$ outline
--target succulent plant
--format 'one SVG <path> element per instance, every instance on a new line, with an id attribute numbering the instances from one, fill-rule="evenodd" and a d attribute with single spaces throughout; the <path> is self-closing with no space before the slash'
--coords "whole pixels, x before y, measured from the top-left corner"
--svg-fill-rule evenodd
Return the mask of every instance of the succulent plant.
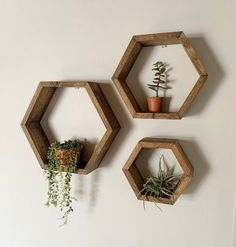
<path id="1" fill-rule="evenodd" d="M 169 89 L 166 85 L 165 87 L 166 79 L 166 66 L 163 62 L 159 61 L 158 61 L 152 65 L 154 66 L 152 70 L 155 72 L 154 77 L 153 84 L 147 84 L 149 89 L 150 89 L 156 92 L 156 97 L 160 96 L 159 95 L 158 93 L 160 88 L 165 90 Z"/>

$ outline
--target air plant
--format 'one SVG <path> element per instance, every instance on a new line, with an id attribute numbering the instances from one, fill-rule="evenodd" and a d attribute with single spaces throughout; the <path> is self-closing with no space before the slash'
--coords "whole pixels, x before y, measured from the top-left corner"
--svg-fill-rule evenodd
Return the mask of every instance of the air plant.
<path id="1" fill-rule="evenodd" d="M 165 86 L 167 74 L 166 76 L 166 65 L 162 62 L 160 61 L 158 61 L 152 65 L 154 66 L 152 70 L 152 71 L 156 72 L 154 74 L 153 84 L 147 84 L 149 89 L 150 89 L 156 92 L 156 97 L 159 97 L 159 89 L 163 89 L 165 90 L 169 89 L 169 87 Z"/>
<path id="2" fill-rule="evenodd" d="M 180 176 L 178 176 L 173 174 L 174 170 L 173 168 L 169 168 L 166 164 L 164 160 L 163 154 L 159 160 L 159 169 L 156 177 L 154 176 L 150 176 L 147 181 L 147 182 L 143 184 L 143 187 L 139 194 L 143 194 L 146 196 L 160 197 L 165 198 L 169 198 L 174 192 L 180 180 Z M 163 162 L 163 166 L 162 168 L 162 164 Z"/>

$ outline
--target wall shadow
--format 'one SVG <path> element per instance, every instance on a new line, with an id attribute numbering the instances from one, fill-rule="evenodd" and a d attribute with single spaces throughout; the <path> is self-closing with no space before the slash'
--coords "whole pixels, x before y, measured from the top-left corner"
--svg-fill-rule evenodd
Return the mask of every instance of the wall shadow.
<path id="1" fill-rule="evenodd" d="M 78 201 L 79 202 L 85 202 L 89 205 L 87 209 L 88 211 L 88 213 L 93 213 L 92 212 L 96 206 L 97 201 L 99 192 L 100 179 L 100 175 L 98 171 L 95 171 L 90 174 L 86 176 L 83 175 L 75 176 L 75 188 L 76 188 L 74 192 L 75 197 Z"/>
<path id="2" fill-rule="evenodd" d="M 96 206 L 97 201 L 99 192 L 100 176 L 99 172 L 98 171 L 94 171 L 91 175 L 90 180 L 89 199 L 88 213 L 92 213 L 92 212 Z"/>
<path id="3" fill-rule="evenodd" d="M 180 139 L 179 141 L 184 151 L 192 164 L 194 168 L 194 176 L 193 178 L 186 189 L 183 193 L 184 194 L 193 194 L 198 190 L 201 188 L 201 184 L 203 184 L 203 181 L 206 180 L 210 171 L 210 165 L 208 162 L 207 158 L 204 154 L 197 142 L 191 139 L 190 140 L 186 140 Z"/>
<path id="4" fill-rule="evenodd" d="M 91 139 L 90 138 L 89 143 L 86 139 L 82 141 L 81 142 L 85 148 L 85 152 L 83 154 L 83 162 L 87 163 L 92 155 L 96 147 L 96 143 L 97 144 L 99 140 L 98 140 L 94 138 L 95 139 Z"/>
<path id="5" fill-rule="evenodd" d="M 108 166 L 112 163 L 115 158 L 117 152 L 122 144 L 122 142 L 126 139 L 129 134 L 129 132 L 132 127 L 132 123 L 130 120 L 129 114 L 127 108 L 125 112 L 123 105 L 122 107 L 121 99 L 118 99 L 118 95 L 116 91 L 115 90 L 113 83 L 109 81 L 99 81 L 102 82 L 100 86 L 103 92 L 113 111 L 121 127 L 111 146 L 110 147 L 105 156 L 99 167 L 104 167 Z"/>
<path id="6" fill-rule="evenodd" d="M 75 177 L 74 175 L 75 183 L 75 188 L 76 188 L 74 192 L 76 199 L 78 199 L 78 201 L 83 201 L 85 198 L 86 193 L 85 188 L 85 179 L 86 179 L 84 175 L 76 175 Z"/>
<path id="7" fill-rule="evenodd" d="M 195 51 L 196 51 L 197 55 L 205 67 L 208 74 L 208 77 L 203 88 L 202 88 L 194 101 L 187 112 L 186 111 L 185 117 L 187 117 L 195 115 L 199 115 L 206 108 L 208 103 L 214 96 L 214 95 L 222 84 L 225 73 L 221 64 L 219 60 L 218 60 L 208 44 L 205 39 L 202 35 L 197 35 L 197 37 L 193 37 L 187 38 L 190 40 L 191 44 Z"/>
<path id="8" fill-rule="evenodd" d="M 103 93 L 114 113 L 121 127 L 121 128 L 114 140 L 109 149 L 105 155 L 98 168 L 109 167 L 113 163 L 115 164 L 114 160 L 117 152 L 122 143 L 127 137 L 132 125 L 130 119 L 128 111 L 125 111 L 120 99 L 118 99 L 118 95 L 112 82 L 107 80 L 101 80 L 95 81 L 100 83 L 100 87 Z M 77 183 L 79 188 L 76 193 L 80 200 L 85 200 L 84 195 L 89 193 L 89 199 L 88 197 L 89 203 L 88 212 L 91 213 L 96 206 L 99 191 L 100 177 L 99 171 L 95 170 L 90 174 L 86 176 L 86 178 L 82 175 L 80 175 Z M 89 191 L 85 191 L 84 181 L 83 180 L 87 179 L 87 176 L 91 176 L 89 179 L 90 183 L 89 187 Z"/>

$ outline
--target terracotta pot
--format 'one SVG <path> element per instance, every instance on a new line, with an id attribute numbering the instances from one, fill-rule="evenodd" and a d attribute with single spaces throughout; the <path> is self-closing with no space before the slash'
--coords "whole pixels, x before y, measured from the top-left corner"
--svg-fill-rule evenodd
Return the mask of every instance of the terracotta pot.
<path id="1" fill-rule="evenodd" d="M 82 152 L 80 148 L 71 148 L 69 149 L 55 149 L 54 152 L 55 156 L 60 163 L 61 166 L 63 171 L 67 171 L 67 166 L 75 161 L 73 159 L 74 155 L 78 155 L 77 156 L 78 163 L 80 161 Z"/>
<path id="2" fill-rule="evenodd" d="M 147 98 L 148 110 L 150 112 L 157 112 L 157 113 L 161 112 L 162 108 L 162 102 L 163 98 L 161 97 L 149 97 Z"/>

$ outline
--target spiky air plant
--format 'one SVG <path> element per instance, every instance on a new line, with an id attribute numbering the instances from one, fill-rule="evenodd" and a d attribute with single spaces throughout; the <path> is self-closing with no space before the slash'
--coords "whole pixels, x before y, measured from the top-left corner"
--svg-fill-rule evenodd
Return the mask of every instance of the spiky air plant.
<path id="1" fill-rule="evenodd" d="M 52 206 L 56 207 L 58 206 L 63 213 L 62 219 L 64 224 L 68 223 L 68 218 L 69 214 L 73 211 L 72 205 L 72 199 L 74 199 L 71 195 L 71 186 L 70 184 L 72 175 L 76 170 L 79 163 L 81 159 L 81 155 L 84 148 L 82 144 L 76 140 L 73 141 L 69 140 L 62 143 L 56 141 L 50 144 L 47 155 L 48 161 L 45 172 L 47 176 L 48 184 L 48 198 L 45 206 Z"/>
<path id="2" fill-rule="evenodd" d="M 168 198 L 172 195 L 176 188 L 180 180 L 180 176 L 175 175 L 173 174 L 174 170 L 173 168 L 169 168 L 166 164 L 164 160 L 164 156 L 162 155 L 159 161 L 159 169 L 156 177 L 154 176 L 149 177 L 146 183 L 143 184 L 143 187 L 139 194 L 143 194 L 146 196 L 160 197 L 164 198 Z M 162 168 L 162 164 L 163 162 L 163 166 Z"/>

